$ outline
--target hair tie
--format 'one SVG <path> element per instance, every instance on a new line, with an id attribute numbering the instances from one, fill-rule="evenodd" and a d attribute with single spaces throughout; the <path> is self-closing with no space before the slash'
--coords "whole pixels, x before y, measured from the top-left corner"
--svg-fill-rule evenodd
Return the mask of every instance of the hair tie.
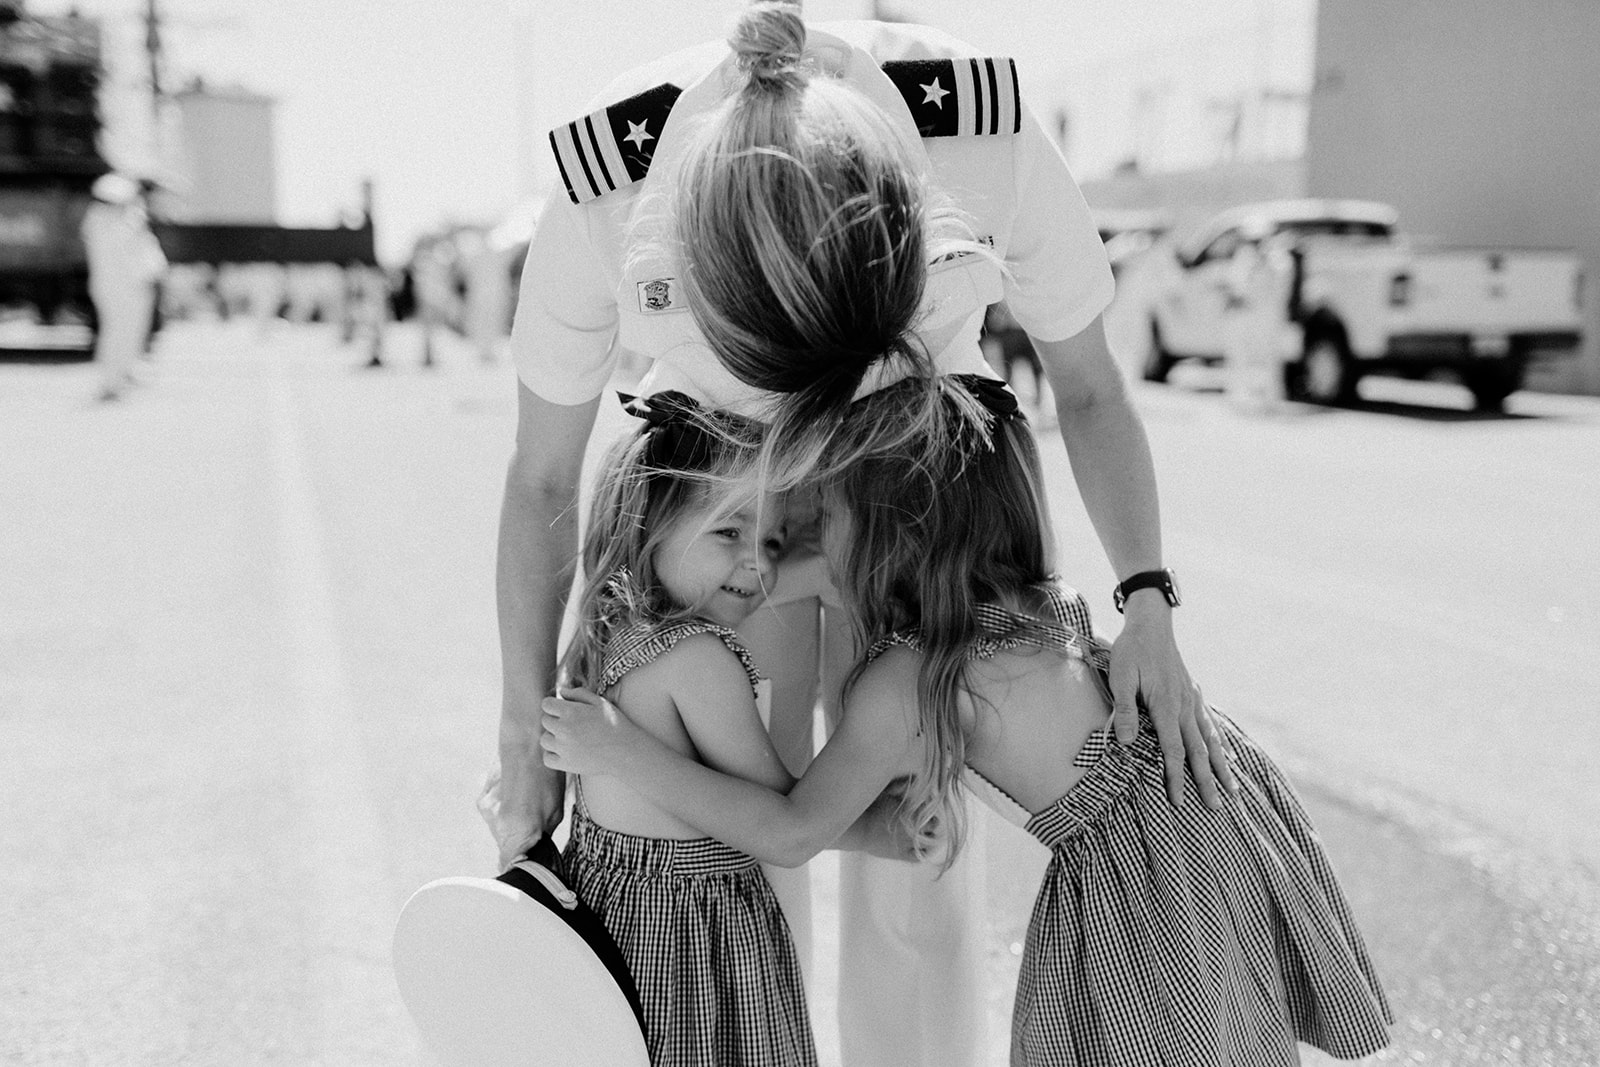
<path id="1" fill-rule="evenodd" d="M 950 376 L 965 388 L 990 414 L 1001 420 L 1016 416 L 1020 409 L 1018 400 L 1005 382 L 977 374 L 958 374 Z"/>
<path id="2" fill-rule="evenodd" d="M 740 54 L 738 62 L 747 75 L 763 82 L 770 82 L 788 73 L 798 71 L 801 60 L 800 54 L 779 52 L 755 53 Z"/>

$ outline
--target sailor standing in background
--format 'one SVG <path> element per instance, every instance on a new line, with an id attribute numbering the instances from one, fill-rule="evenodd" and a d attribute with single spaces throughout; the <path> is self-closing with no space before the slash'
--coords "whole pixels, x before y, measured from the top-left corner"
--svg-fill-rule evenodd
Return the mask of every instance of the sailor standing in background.
<path id="1" fill-rule="evenodd" d="M 1285 399 L 1285 364 L 1300 350 L 1300 328 L 1289 316 L 1288 307 L 1295 266 L 1283 238 L 1261 232 L 1249 233 L 1230 261 L 1226 278 L 1226 311 L 1224 321 L 1224 356 L 1228 398 L 1237 409 L 1246 414 L 1271 414 L 1282 410 Z"/>
<path id="2" fill-rule="evenodd" d="M 465 332 L 483 364 L 492 365 L 498 362 L 501 347 L 509 337 L 513 297 L 507 250 L 495 242 L 492 235 L 477 231 L 464 231 L 458 240 L 460 268 L 465 285 L 462 315 Z"/>
<path id="3" fill-rule="evenodd" d="M 99 400 L 117 400 L 132 383 L 134 362 L 144 352 L 151 329 L 159 281 L 168 264 L 151 229 L 138 182 L 123 175 L 109 172 L 98 179 L 91 188 L 92 202 L 83 219 L 80 232 L 85 245 L 89 269 L 89 288 L 98 321 L 94 358 L 100 369 Z"/>

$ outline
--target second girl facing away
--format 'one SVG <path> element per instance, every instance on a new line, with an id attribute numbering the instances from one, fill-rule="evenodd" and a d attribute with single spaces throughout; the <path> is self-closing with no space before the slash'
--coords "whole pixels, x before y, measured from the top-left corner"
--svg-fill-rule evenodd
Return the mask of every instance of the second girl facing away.
<path id="1" fill-rule="evenodd" d="M 1147 716 L 1132 744 L 1118 744 L 1110 734 L 1105 647 L 1092 637 L 1085 603 L 1052 579 L 1052 545 L 1034 442 L 1009 393 L 992 381 L 964 377 L 934 381 L 910 379 L 858 401 L 838 439 L 851 458 L 825 486 L 824 552 L 866 650 L 847 679 L 843 721 L 797 784 L 787 791 L 731 777 L 687 758 L 589 691 L 546 701 L 544 746 L 548 766 L 573 772 L 614 774 L 684 822 L 767 862 L 797 865 L 836 841 L 887 788 L 901 797 L 895 820 L 923 857 L 947 865 L 962 845 L 965 788 L 1040 840 L 1052 853 L 1030 921 L 1014 1010 L 1011 1053 L 1013 1064 L 1294 1064 L 1301 1040 L 1342 1058 L 1362 1057 L 1386 1045 L 1391 1011 L 1317 834 L 1283 774 L 1240 728 L 1217 714 L 1241 792 L 1219 809 L 1166 803 L 1162 754 Z"/>

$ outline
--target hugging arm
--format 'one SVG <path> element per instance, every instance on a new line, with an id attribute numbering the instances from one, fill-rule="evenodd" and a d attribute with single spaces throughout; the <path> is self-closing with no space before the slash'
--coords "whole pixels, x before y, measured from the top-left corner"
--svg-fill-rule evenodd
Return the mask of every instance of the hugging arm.
<path id="1" fill-rule="evenodd" d="M 701 760 L 707 767 L 774 791 L 786 792 L 795 784 L 762 724 L 747 674 L 738 659 L 718 637 L 705 633 L 686 638 L 658 661 L 667 671 L 667 683 L 675 708 Z M 623 778 L 631 785 L 637 784 L 631 776 Z M 711 831 L 688 819 L 705 833 Z"/>
<path id="2" fill-rule="evenodd" d="M 570 773 L 604 773 L 620 777 L 655 804 L 710 835 L 762 861 L 781 866 L 796 867 L 841 840 L 893 780 L 905 774 L 912 752 L 915 724 L 915 687 L 897 688 L 886 672 L 869 671 L 856 687 L 840 725 L 801 779 L 786 794 L 718 771 L 687 758 L 631 724 L 616 707 L 583 690 L 566 693 L 567 699 L 546 699 L 543 744 L 547 766 Z M 858 828 L 850 844 L 871 845 L 874 852 L 895 852 L 887 834 Z M 882 822 L 880 807 L 870 823 Z"/>

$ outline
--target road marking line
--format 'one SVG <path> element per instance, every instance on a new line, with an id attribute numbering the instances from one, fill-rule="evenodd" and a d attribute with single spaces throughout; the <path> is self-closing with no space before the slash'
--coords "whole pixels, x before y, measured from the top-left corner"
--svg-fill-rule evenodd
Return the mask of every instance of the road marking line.
<path id="1" fill-rule="evenodd" d="M 390 1064 L 399 1052 L 414 1062 L 413 1034 L 393 983 L 390 953 L 394 909 L 382 857 L 381 836 L 362 739 L 338 637 L 325 553 L 290 389 L 280 365 L 269 358 L 268 405 L 281 565 L 280 582 L 294 684 L 299 698 L 299 808 L 310 877 L 308 949 L 311 992 L 317 1000 L 316 1031 L 310 1037 L 314 1062 L 332 1065 Z"/>

